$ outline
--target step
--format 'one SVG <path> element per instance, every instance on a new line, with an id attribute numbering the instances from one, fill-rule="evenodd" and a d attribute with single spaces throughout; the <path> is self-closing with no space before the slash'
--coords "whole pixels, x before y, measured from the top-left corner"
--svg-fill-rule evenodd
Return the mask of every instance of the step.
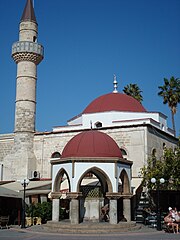
<path id="1" fill-rule="evenodd" d="M 111 224 L 106 222 L 98 223 L 86 223 L 74 224 L 70 224 L 70 222 L 64 222 L 62 221 L 58 222 L 48 221 L 46 225 L 45 223 L 42 228 L 46 231 L 52 232 L 69 233 L 112 233 L 125 232 L 137 230 L 141 228 L 141 226 L 136 224 L 136 222 L 120 222 L 117 224 Z"/>

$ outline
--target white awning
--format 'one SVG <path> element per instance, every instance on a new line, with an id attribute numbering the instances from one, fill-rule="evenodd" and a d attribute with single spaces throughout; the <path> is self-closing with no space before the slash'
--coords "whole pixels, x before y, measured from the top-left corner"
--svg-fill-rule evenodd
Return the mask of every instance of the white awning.
<path id="1" fill-rule="evenodd" d="M 19 192 L 12 190 L 9 189 L 5 187 L 1 186 L 0 187 L 0 197 L 4 197 L 15 198 L 23 198 L 23 194 Z"/>
<path id="2" fill-rule="evenodd" d="M 41 194 L 48 194 L 51 190 L 51 185 L 52 181 L 51 180 L 48 180 L 44 181 L 30 181 L 28 185 L 26 187 L 26 196 L 30 195 Z M 0 185 L 0 187 L 2 186 L 7 189 L 13 191 L 22 195 L 24 190 L 24 189 L 20 182 L 19 181 L 15 181 L 17 182 L 6 183 L 2 185 Z"/>

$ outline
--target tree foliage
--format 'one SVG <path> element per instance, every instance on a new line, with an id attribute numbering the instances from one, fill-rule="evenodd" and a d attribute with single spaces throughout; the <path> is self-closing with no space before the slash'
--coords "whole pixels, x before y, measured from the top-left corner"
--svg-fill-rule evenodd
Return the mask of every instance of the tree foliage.
<path id="1" fill-rule="evenodd" d="M 163 97 L 163 103 L 168 105 L 171 111 L 172 121 L 173 129 L 175 133 L 175 126 L 174 115 L 176 114 L 177 108 L 178 103 L 180 103 L 180 80 L 179 78 L 175 78 L 172 76 L 169 81 L 167 78 L 164 78 L 164 84 L 163 86 L 159 86 L 160 92 L 158 92 L 158 95 L 162 97 Z"/>
<path id="2" fill-rule="evenodd" d="M 125 86 L 123 90 L 124 93 L 134 98 L 141 103 L 142 103 L 143 99 L 142 94 L 141 96 L 142 91 L 140 89 L 137 84 L 130 84 L 126 86 Z"/>
<path id="3" fill-rule="evenodd" d="M 145 166 L 141 169 L 141 173 L 143 178 L 143 185 L 148 187 L 148 189 L 156 189 L 158 183 L 160 189 L 169 190 L 180 190 L 180 145 L 178 145 L 176 149 L 166 149 L 164 150 L 164 154 L 161 159 L 158 159 L 154 156 L 149 159 L 148 162 L 147 166 Z M 165 178 L 165 183 L 161 184 L 157 181 L 161 178 Z M 151 178 L 156 178 L 157 182 L 155 184 L 151 183 Z"/>
<path id="4" fill-rule="evenodd" d="M 39 203 L 33 204 L 33 203 L 27 206 L 26 207 L 26 212 L 27 216 L 34 217 L 41 217 L 42 221 L 44 221 L 51 220 L 52 218 L 52 203 L 50 202 L 42 202 L 44 203 Z"/>

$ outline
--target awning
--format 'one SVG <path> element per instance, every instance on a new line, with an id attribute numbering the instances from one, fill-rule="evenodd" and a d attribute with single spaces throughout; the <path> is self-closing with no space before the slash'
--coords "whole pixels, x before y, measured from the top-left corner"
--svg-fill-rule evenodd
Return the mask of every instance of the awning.
<path id="1" fill-rule="evenodd" d="M 51 190 L 51 186 L 52 182 L 51 180 L 47 180 L 45 181 L 30 181 L 26 188 L 26 196 L 30 195 L 41 194 L 48 194 Z M 24 190 L 23 187 L 19 181 L 15 181 L 17 182 L 6 183 L 2 185 L 0 185 L 0 187 L 2 187 L 17 193 L 20 193 L 22 195 Z"/>
<path id="2" fill-rule="evenodd" d="M 19 192 L 17 192 L 13 190 L 11 190 L 5 187 L 1 186 L 0 187 L 0 197 L 4 197 L 15 198 L 23 198 L 23 194 Z"/>

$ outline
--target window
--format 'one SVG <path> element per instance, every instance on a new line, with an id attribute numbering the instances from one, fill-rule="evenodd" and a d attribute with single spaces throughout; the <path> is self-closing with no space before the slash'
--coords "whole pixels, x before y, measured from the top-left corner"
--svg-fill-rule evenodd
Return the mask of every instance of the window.
<path id="1" fill-rule="evenodd" d="M 90 172 L 86 174 L 84 178 L 92 178 L 93 177 L 93 173 Z"/>
<path id="2" fill-rule="evenodd" d="M 163 143 L 163 149 L 166 149 L 166 145 L 167 144 Z"/>
<path id="3" fill-rule="evenodd" d="M 58 152 L 54 152 L 51 157 L 52 158 L 60 158 L 61 154 Z"/>
<path id="4" fill-rule="evenodd" d="M 33 38 L 33 42 L 37 42 L 37 37 L 35 35 Z"/>
<path id="5" fill-rule="evenodd" d="M 102 123 L 100 122 L 96 122 L 95 124 L 96 128 L 101 128 L 102 127 Z"/>
<path id="6" fill-rule="evenodd" d="M 152 151 L 152 156 L 155 157 L 156 155 L 156 151 L 155 147 Z"/>
<path id="7" fill-rule="evenodd" d="M 122 148 L 120 148 L 122 154 L 124 158 L 124 156 L 127 156 L 127 152 Z"/>
<path id="8" fill-rule="evenodd" d="M 156 149 L 154 149 L 156 148 L 152 149 L 152 167 L 155 167 L 156 163 Z"/>

